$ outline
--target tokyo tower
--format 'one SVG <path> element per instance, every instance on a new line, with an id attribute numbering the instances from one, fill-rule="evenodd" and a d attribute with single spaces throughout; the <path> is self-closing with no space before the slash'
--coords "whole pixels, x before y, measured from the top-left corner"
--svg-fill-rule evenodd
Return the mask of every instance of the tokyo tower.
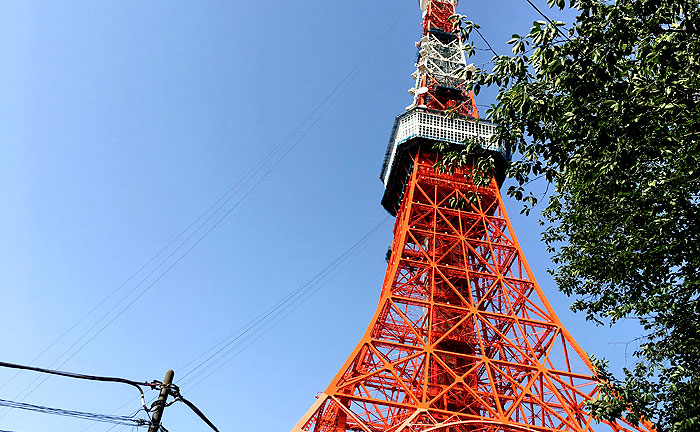
<path id="1" fill-rule="evenodd" d="M 454 30 L 451 18 L 458 0 L 420 0 L 423 22 L 411 105 L 396 119 L 380 177 L 385 187 L 381 205 L 396 218 L 390 258 L 377 309 L 367 330 L 344 365 L 291 432 L 369 432 L 626 431 L 652 430 L 646 426 L 635 427 L 623 421 L 597 423 L 585 409 L 585 403 L 599 393 L 586 355 L 563 326 L 537 284 L 521 250 L 505 210 L 499 190 L 510 156 L 508 146 L 490 141 L 496 126 L 479 118 L 472 92 L 465 90 L 463 72 L 467 67 L 459 32 Z M 470 174 L 480 155 L 475 153 L 470 163 L 445 173 L 434 168 L 440 157 L 434 144 L 446 142 L 456 148 L 475 138 L 497 161 L 495 173 L 486 186 L 472 183 Z"/>

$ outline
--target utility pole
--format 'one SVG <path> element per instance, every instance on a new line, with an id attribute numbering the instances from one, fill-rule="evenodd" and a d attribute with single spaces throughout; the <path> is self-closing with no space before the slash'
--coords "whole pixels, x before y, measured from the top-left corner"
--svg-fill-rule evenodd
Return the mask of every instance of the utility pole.
<path id="1" fill-rule="evenodd" d="M 152 417 L 148 432 L 157 432 L 159 428 L 163 413 L 167 400 L 169 388 L 172 383 L 174 376 L 174 371 L 169 369 L 166 373 L 164 380 L 161 387 L 159 396 L 155 404 L 155 410 Z"/>

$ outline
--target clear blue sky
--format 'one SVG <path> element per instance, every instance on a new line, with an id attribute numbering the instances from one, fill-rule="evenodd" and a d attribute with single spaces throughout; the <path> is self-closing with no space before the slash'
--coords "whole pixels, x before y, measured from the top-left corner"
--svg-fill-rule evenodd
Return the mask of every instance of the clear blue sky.
<path id="1" fill-rule="evenodd" d="M 118 300 L 135 288 L 127 303 L 152 283 L 149 289 L 61 368 L 67 370 L 141 380 L 161 379 L 168 368 L 176 369 L 176 384 L 188 369 L 182 367 L 307 281 L 384 218 L 378 175 L 393 120 L 408 104 L 420 19 L 417 1 L 140 1 L 0 1 L 0 290 L 0 360 L 56 368 L 121 309 Z M 390 221 L 327 284 L 255 342 L 195 387 L 183 385 L 183 394 L 198 405 L 222 431 L 268 432 L 289 430 L 336 373 L 364 331 L 375 308 L 386 265 L 383 257 L 391 238 Z M 225 208 L 227 212 L 246 192 L 251 191 L 236 208 L 159 281 L 160 269 L 140 287 L 141 273 L 38 358 L 34 359 L 200 215 L 308 117 L 316 124 L 285 143 L 299 142 L 266 178 L 254 177 Z M 625 365 L 625 342 L 635 338 L 632 329 L 601 329 L 568 312 L 569 301 L 554 289 L 546 271 L 551 264 L 541 242 L 536 216 L 520 217 L 518 202 L 507 205 L 528 260 L 555 309 L 584 349 L 610 358 L 616 368 Z M 25 398 L 26 403 L 105 413 L 129 414 L 140 407 L 134 390 L 125 386 L 50 378 Z M 463 0 L 458 10 L 472 16 L 496 50 L 505 53 L 511 33 L 525 33 L 537 15 L 524 0 L 477 2 Z M 25 432 L 83 430 L 90 422 L 21 411 L 0 409 L 0 429 Z M 167 408 L 163 423 L 171 432 L 207 430 L 206 426 L 181 404 Z M 25 372 L 7 384 L 13 372 L 0 369 L 0 399 L 14 399 L 37 375 Z M 481 105 L 493 103 L 494 92 L 484 91 L 476 100 Z M 474 63 L 488 62 L 490 53 L 480 52 Z M 111 426 L 97 423 L 88 431 L 106 431 Z M 181 250 L 163 265 L 173 264 Z M 358 65 L 357 73 L 342 81 Z"/>

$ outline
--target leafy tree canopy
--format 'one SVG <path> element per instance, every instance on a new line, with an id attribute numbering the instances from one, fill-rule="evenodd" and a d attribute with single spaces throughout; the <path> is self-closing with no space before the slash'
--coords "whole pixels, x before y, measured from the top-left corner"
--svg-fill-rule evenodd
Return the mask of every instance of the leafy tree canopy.
<path id="1" fill-rule="evenodd" d="M 602 361 L 593 360 L 603 381 L 601 396 L 589 406 L 598 418 L 650 419 L 660 431 L 700 431 L 700 123 L 700 9 L 698 0 L 569 0 L 549 0 L 550 7 L 573 8 L 578 15 L 571 27 L 550 19 L 535 22 L 527 36 L 512 35 L 512 55 L 494 56 L 492 70 L 464 71 L 475 94 L 484 86 L 499 86 L 497 101 L 487 114 L 500 128 L 499 138 L 511 144 L 517 156 L 508 171 L 517 183 L 507 193 L 526 202 L 525 212 L 538 201 L 527 184 L 539 176 L 554 185 L 543 212 L 544 239 L 553 255 L 555 266 L 551 271 L 561 291 L 576 298 L 572 310 L 585 312 L 588 319 L 611 325 L 622 319 L 637 319 L 645 331 L 633 366 L 620 377 L 612 376 Z M 459 15 L 459 23 L 467 41 L 478 26 Z M 475 52 L 471 41 L 466 53 Z"/>

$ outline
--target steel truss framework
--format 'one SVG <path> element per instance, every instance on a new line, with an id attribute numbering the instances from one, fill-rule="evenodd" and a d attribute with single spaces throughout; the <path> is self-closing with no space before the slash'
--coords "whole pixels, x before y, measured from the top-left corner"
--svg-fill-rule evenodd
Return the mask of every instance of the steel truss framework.
<path id="1" fill-rule="evenodd" d="M 458 35 L 453 32 L 450 17 L 458 0 L 420 0 L 425 19 L 416 74 L 415 98 L 409 112 L 397 120 L 382 177 L 390 203 L 384 206 L 393 214 L 396 211 L 392 251 L 377 310 L 365 334 L 328 387 L 294 428 L 293 432 L 616 432 L 651 431 L 647 425 L 638 429 L 624 422 L 597 424 L 585 410 L 585 402 L 598 395 L 590 362 L 557 317 L 531 273 L 504 209 L 496 178 L 503 178 L 499 170 L 488 186 L 476 187 L 469 179 L 475 160 L 451 173 L 441 173 L 434 168 L 440 156 L 433 150 L 433 143 L 445 140 L 453 144 L 467 132 L 467 127 L 476 127 L 480 122 L 472 93 L 463 90 L 464 84 L 459 78 L 459 69 L 466 67 Z M 502 159 L 501 171 L 508 157 L 507 149 L 484 142 L 482 150 Z M 472 135 L 481 136 L 489 131 L 468 129 Z"/>
<path id="2" fill-rule="evenodd" d="M 412 76 L 416 81 L 415 87 L 410 90 L 414 97 L 414 103 L 408 108 L 421 107 L 437 110 L 449 110 L 458 115 L 473 117 L 478 117 L 478 113 L 472 92 L 465 90 L 465 83 L 462 75 L 467 67 L 459 33 L 454 31 L 454 23 L 450 19 L 455 13 L 455 6 L 458 1 L 438 1 L 433 0 L 424 2 L 424 15 L 422 35 L 419 45 L 419 57 L 416 65 L 417 69 Z"/>
<path id="3" fill-rule="evenodd" d="M 334 380 L 293 430 L 314 432 L 385 431 L 625 431 L 650 430 L 637 428 L 623 422 L 597 424 L 584 409 L 584 403 L 597 395 L 596 381 L 591 377 L 591 366 L 583 352 L 558 319 L 531 273 L 506 214 L 495 179 L 488 187 L 476 187 L 467 179 L 470 166 L 450 174 L 435 172 L 436 154 L 416 152 L 410 177 L 395 226 L 392 252 L 377 311 L 366 333 Z M 476 193 L 480 199 L 469 201 Z"/>

